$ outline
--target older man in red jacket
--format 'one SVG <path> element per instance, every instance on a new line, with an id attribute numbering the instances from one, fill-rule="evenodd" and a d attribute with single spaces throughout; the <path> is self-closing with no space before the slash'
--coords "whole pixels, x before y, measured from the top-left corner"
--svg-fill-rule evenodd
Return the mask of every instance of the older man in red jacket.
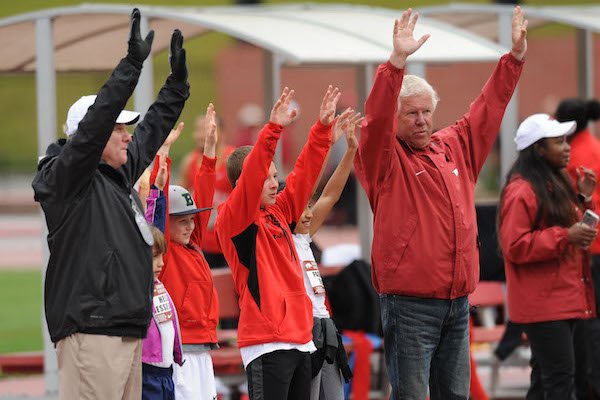
<path id="1" fill-rule="evenodd" d="M 501 58 L 492 75 L 465 115 L 453 125 L 432 135 L 433 116 L 438 98 L 432 87 L 423 79 L 404 74 L 406 59 L 426 42 L 428 35 L 416 40 L 412 34 L 419 15 L 411 16 L 411 10 L 404 11 L 400 20 L 395 21 L 392 53 L 388 62 L 378 68 L 374 84 L 365 107 L 366 121 L 363 126 L 358 155 L 355 162 L 358 177 L 367 194 L 374 213 L 374 235 L 372 256 L 374 285 L 381 296 L 382 316 L 385 339 L 386 363 L 393 390 L 392 399 L 425 399 L 429 382 L 431 399 L 468 399 L 469 388 L 468 294 L 474 290 L 479 278 L 477 232 L 474 202 L 474 187 L 481 168 L 496 139 L 504 112 L 520 76 L 526 49 L 527 23 L 519 6 L 513 11 L 512 30 L 512 51 Z"/>

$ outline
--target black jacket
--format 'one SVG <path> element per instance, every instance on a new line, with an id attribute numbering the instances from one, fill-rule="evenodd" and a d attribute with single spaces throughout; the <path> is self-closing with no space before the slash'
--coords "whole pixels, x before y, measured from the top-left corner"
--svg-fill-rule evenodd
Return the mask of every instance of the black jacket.
<path id="1" fill-rule="evenodd" d="M 189 85 L 169 77 L 143 120 L 135 129 L 132 141 L 128 146 L 128 160 L 122 167 L 116 170 L 101 160 L 101 155 L 114 127 L 117 117 L 135 88 L 141 70 L 126 59 L 122 59 L 98 94 L 96 100 L 80 123 L 77 132 L 68 140 L 61 140 L 49 146 L 45 157 L 40 160 L 33 184 L 35 199 L 43 207 L 49 232 L 47 237 L 50 254 L 45 280 L 45 312 L 51 338 L 54 343 L 76 332 L 117 336 L 144 337 L 150 321 L 153 278 L 151 248 L 144 240 L 136 223 L 132 203 L 136 202 L 138 210 L 142 210 L 140 202 L 132 186 L 150 163 L 179 117 L 189 93 Z"/>

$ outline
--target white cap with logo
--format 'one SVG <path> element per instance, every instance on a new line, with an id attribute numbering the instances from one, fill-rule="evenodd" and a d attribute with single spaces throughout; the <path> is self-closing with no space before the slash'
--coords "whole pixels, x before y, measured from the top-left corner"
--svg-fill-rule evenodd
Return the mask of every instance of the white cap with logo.
<path id="1" fill-rule="evenodd" d="M 169 185 L 169 215 L 180 216 L 192 214 L 204 211 L 210 210 L 213 208 L 197 208 L 193 199 L 190 193 L 184 188 L 180 186 L 174 185 Z"/>
<path id="2" fill-rule="evenodd" d="M 526 118 L 519 126 L 514 140 L 517 145 L 517 150 L 520 151 L 530 146 L 542 138 L 558 137 L 572 134 L 576 128 L 576 121 L 559 122 L 547 114 L 540 113 L 538 114 L 534 114 Z"/>
<path id="3" fill-rule="evenodd" d="M 69 109 L 65 126 L 65 134 L 69 136 L 73 135 L 77 130 L 79 124 L 86 114 L 89 108 L 95 102 L 97 95 L 89 95 L 87 96 L 83 96 L 74 103 Z M 128 125 L 136 123 L 140 117 L 140 113 L 134 111 L 122 110 L 114 123 Z"/>

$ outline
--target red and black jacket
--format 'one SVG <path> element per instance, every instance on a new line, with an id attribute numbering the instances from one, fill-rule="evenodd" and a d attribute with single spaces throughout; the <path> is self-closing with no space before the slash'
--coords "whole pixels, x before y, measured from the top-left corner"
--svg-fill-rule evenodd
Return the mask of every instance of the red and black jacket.
<path id="1" fill-rule="evenodd" d="M 312 305 L 305 291 L 302 273 L 292 238 L 292 232 L 304 209 L 312 192 L 331 143 L 331 127 L 317 122 L 311 129 L 309 138 L 286 181 L 286 188 L 278 194 L 274 205 L 261 207 L 261 193 L 283 126 L 270 123 L 263 128 L 253 149 L 245 160 L 242 173 L 230 196 L 219 208 L 216 226 L 217 237 L 232 272 L 238 294 L 241 313 L 238 328 L 238 347 L 272 342 L 305 343 L 312 339 Z"/>

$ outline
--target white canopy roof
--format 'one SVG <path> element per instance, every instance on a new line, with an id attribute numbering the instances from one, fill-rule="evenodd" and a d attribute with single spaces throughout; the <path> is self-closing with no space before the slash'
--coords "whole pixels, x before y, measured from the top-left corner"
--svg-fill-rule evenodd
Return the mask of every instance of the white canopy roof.
<path id="1" fill-rule="evenodd" d="M 139 6 L 144 17 L 148 18 L 150 27 L 156 31 L 153 52 L 159 52 L 167 48 L 172 28 L 179 27 L 187 39 L 211 31 L 222 32 L 280 55 L 286 64 L 337 64 L 378 63 L 388 59 L 391 49 L 391 34 L 394 18 L 399 17 L 400 11 L 362 6 L 309 4 L 305 5 L 215 7 L 162 7 Z M 15 71 L 31 71 L 35 69 L 35 23 L 38 19 L 51 18 L 53 23 L 54 57 L 56 70 L 110 70 L 123 53 L 131 9 L 130 5 L 98 5 L 84 4 L 79 6 L 50 9 L 7 18 L 0 20 L 0 72 Z M 416 35 L 428 33 L 432 35 L 424 47 L 411 58 L 411 62 L 442 63 L 453 62 L 494 61 L 504 50 L 496 44 L 443 23 L 422 18 L 417 26 Z"/>

